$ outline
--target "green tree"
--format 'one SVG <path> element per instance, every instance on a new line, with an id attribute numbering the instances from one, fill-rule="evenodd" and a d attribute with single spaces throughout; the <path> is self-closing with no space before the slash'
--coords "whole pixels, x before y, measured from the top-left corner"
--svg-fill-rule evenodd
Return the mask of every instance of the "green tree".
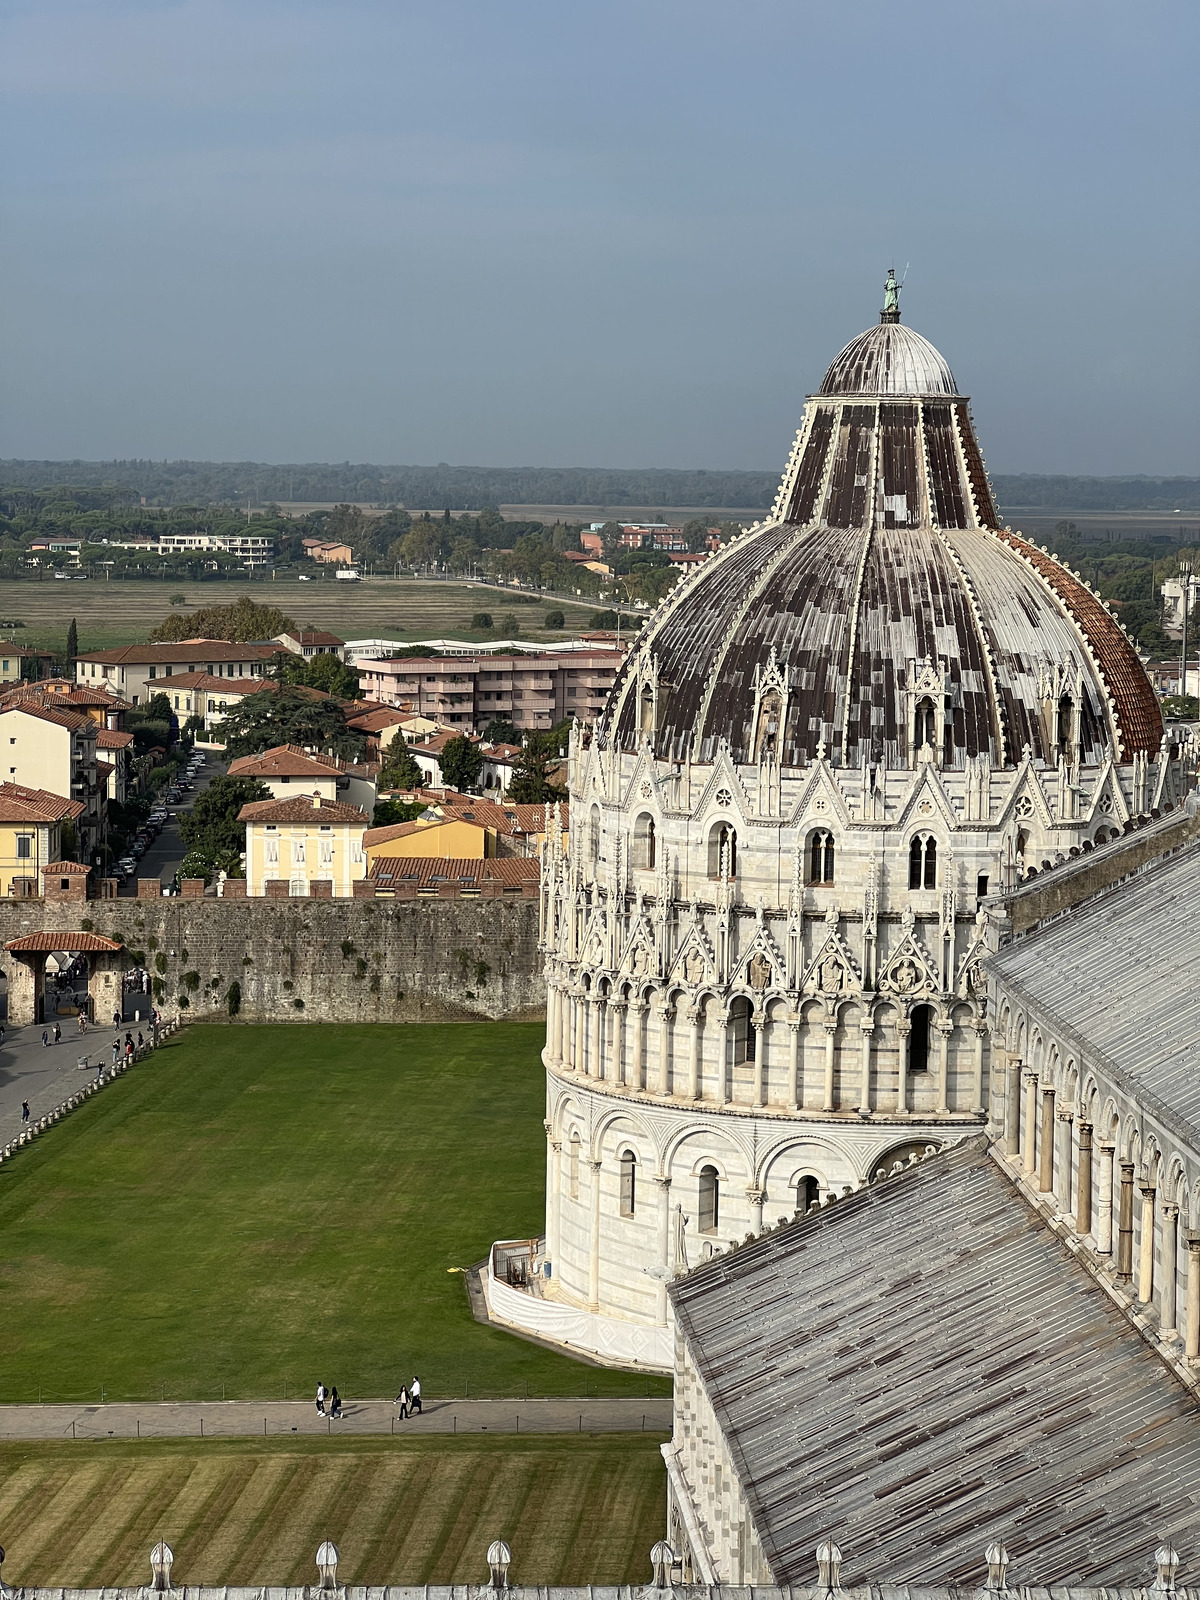
<path id="1" fill-rule="evenodd" d="M 79 652 L 77 620 L 72 616 L 68 629 L 66 643 L 66 656 L 68 672 L 73 677 L 75 663 Z"/>
<path id="2" fill-rule="evenodd" d="M 349 760 L 358 760 L 363 753 L 364 741 L 361 736 L 347 728 L 342 709 L 336 701 L 299 686 L 264 689 L 243 698 L 241 704 L 227 714 L 221 726 L 227 755 L 233 758 L 257 753 L 288 742 Z"/>
<path id="3" fill-rule="evenodd" d="M 359 698 L 360 687 L 358 673 L 343 662 L 332 652 L 315 656 L 305 663 L 306 669 L 303 681 L 309 686 L 342 700 L 354 701 Z"/>
<path id="4" fill-rule="evenodd" d="M 462 734 L 449 739 L 441 752 L 439 763 L 444 783 L 451 788 L 464 793 L 477 782 L 483 766 L 483 754 L 479 747 Z"/>
<path id="5" fill-rule="evenodd" d="M 393 800 L 382 800 L 375 805 L 371 826 L 378 828 L 414 820 L 427 809 L 426 801 L 416 801 L 408 802 Z"/>
<path id="6" fill-rule="evenodd" d="M 245 847 L 245 825 L 237 820 L 243 805 L 270 798 L 270 789 L 253 779 L 224 775 L 217 778 L 200 794 L 191 808 L 181 813 L 179 821 L 180 833 L 190 852 L 198 853 L 210 863 L 232 875 L 241 875 L 239 858 Z M 181 869 L 181 876 L 197 876 L 202 874 L 185 872 Z"/>
<path id="7" fill-rule="evenodd" d="M 600 531 L 603 551 L 606 556 L 614 554 L 619 547 L 618 542 L 622 532 L 621 524 L 611 520 L 604 523 Z"/>
<path id="8" fill-rule="evenodd" d="M 186 854 L 179 867 L 178 872 L 180 879 L 191 878 L 202 878 L 206 886 L 212 882 L 217 864 L 206 850 L 192 849 Z"/>
<path id="9" fill-rule="evenodd" d="M 175 592 L 170 597 L 169 602 L 172 607 L 186 604 L 186 597 L 184 593 L 180 592 Z"/>
<path id="10" fill-rule="evenodd" d="M 240 596 L 232 605 L 203 607 L 191 613 L 170 615 L 148 635 L 150 642 L 175 642 L 199 637 L 237 642 L 269 640 L 296 627 L 294 621 L 277 607 L 257 604 L 247 596 Z"/>
<path id="11" fill-rule="evenodd" d="M 480 630 L 491 630 L 494 625 L 493 618 L 491 614 L 487 612 L 478 612 L 473 615 L 471 625 L 473 629 Z"/>
<path id="12" fill-rule="evenodd" d="M 594 629 L 616 629 L 619 621 L 618 613 L 614 610 L 594 611 L 589 617 L 589 628 Z"/>
<path id="13" fill-rule="evenodd" d="M 513 722 L 505 719 L 493 719 L 483 728 L 482 738 L 489 743 L 519 744 L 521 740 L 521 735 Z"/>
<path id="14" fill-rule="evenodd" d="M 565 798 L 567 791 L 553 782 L 559 759 L 555 751 L 541 739 L 530 738 L 517 761 L 507 793 L 510 802 L 524 804 L 538 804 Z"/>
<path id="15" fill-rule="evenodd" d="M 545 619 L 545 627 L 548 629 L 560 629 L 564 627 L 565 623 L 565 616 L 561 608 L 547 612 Z"/>
<path id="16" fill-rule="evenodd" d="M 398 729 L 384 752 L 382 767 L 377 780 L 377 788 L 381 790 L 392 788 L 404 790 L 410 790 L 422 787 L 425 781 L 425 775 L 410 753 L 403 733 Z"/>
<path id="17" fill-rule="evenodd" d="M 691 553 L 698 553 L 706 548 L 709 535 L 709 525 L 705 519 L 699 518 L 692 518 L 683 525 L 683 533 L 687 543 L 687 550 Z"/>

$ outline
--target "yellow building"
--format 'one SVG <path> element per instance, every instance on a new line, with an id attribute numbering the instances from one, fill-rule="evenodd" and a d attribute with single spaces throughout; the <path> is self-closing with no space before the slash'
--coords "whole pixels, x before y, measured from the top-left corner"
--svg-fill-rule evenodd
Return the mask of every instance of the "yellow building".
<path id="1" fill-rule="evenodd" d="M 62 861 L 62 824 L 75 821 L 85 809 L 83 804 L 49 792 L 10 782 L 0 783 L 0 892 L 6 896 L 42 894 L 44 888 L 42 875 L 47 865 Z"/>
<path id="2" fill-rule="evenodd" d="M 466 860 L 492 859 L 500 853 L 495 831 L 477 822 L 454 815 L 441 816 L 431 811 L 415 820 L 369 830 L 364 836 L 363 843 L 368 858 L 368 871 L 375 860 L 382 857 L 415 857 Z"/>
<path id="3" fill-rule="evenodd" d="M 299 794 L 308 795 L 317 794 L 324 800 L 335 801 L 340 773 L 338 766 L 328 760 L 313 756 L 297 745 L 282 745 L 261 753 L 234 759 L 229 768 L 229 775 L 257 780 L 265 785 L 275 799 L 289 799 Z"/>
<path id="4" fill-rule="evenodd" d="M 249 898 L 275 895 L 353 897 L 353 885 L 367 875 L 363 841 L 368 819 L 360 809 L 342 801 L 324 799 L 319 795 L 297 795 L 292 798 L 254 802 L 243 807 L 238 818 L 246 827 L 246 893 Z"/>

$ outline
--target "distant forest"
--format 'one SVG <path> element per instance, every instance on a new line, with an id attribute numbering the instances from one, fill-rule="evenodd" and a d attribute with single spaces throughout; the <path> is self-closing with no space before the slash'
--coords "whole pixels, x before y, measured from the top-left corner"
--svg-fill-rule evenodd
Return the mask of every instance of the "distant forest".
<path id="1" fill-rule="evenodd" d="M 90 485 L 120 488 L 160 506 L 266 504 L 289 501 L 348 502 L 473 511 L 504 504 L 658 508 L 684 506 L 760 510 L 769 508 L 778 485 L 779 472 L 570 468 L 510 468 L 387 466 L 348 463 L 282 465 L 149 460 L 65 461 L 0 460 L 0 481 L 30 489 Z M 1200 478 L 997 475 L 992 478 L 1001 506 L 1122 512 L 1200 509 Z"/>

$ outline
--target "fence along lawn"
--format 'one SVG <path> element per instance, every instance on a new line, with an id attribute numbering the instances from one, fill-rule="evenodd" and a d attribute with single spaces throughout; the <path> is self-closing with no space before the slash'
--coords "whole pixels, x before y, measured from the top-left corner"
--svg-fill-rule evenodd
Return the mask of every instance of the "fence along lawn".
<path id="1" fill-rule="evenodd" d="M 327 1536 L 339 1546 L 338 1582 L 342 1584 L 448 1584 L 487 1581 L 487 1544 L 502 1536 L 513 1546 L 513 1583 L 647 1583 L 650 1575 L 649 1549 L 664 1531 L 665 1471 L 655 1438 L 561 1439 L 342 1441 L 224 1441 L 207 1444 L 104 1442 L 0 1445 L 0 1524 L 4 1529 L 6 1583 L 22 1586 L 94 1588 L 149 1582 L 149 1550 L 161 1536 L 174 1548 L 174 1586 L 314 1584 L 316 1547 Z"/>
<path id="2" fill-rule="evenodd" d="M 493 1239 L 538 1234 L 544 1211 L 544 1084 L 540 1022 L 393 1026 L 193 1026 L 0 1168 L 0 1293 L 5 1309 L 5 1360 L 0 1366 L 0 1402 L 269 1398 L 309 1396 L 320 1379 L 347 1397 L 391 1396 L 417 1372 L 428 1396 L 664 1394 L 669 1382 L 587 1366 L 472 1320 L 460 1271 L 483 1258 Z"/>

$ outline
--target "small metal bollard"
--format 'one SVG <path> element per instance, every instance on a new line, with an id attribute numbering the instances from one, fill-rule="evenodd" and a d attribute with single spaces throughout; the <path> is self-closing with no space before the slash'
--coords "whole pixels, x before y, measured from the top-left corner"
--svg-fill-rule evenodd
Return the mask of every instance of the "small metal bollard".
<path id="1" fill-rule="evenodd" d="M 653 1569 L 653 1588 L 658 1589 L 668 1589 L 672 1587 L 672 1571 L 675 1561 L 674 1551 L 667 1541 L 661 1539 L 652 1548 L 650 1553 Z"/>
<path id="2" fill-rule="evenodd" d="M 495 1540 L 488 1546 L 487 1557 L 490 1573 L 490 1585 L 494 1592 L 508 1589 L 508 1572 L 511 1561 L 511 1549 L 504 1540 Z"/>
<path id="3" fill-rule="evenodd" d="M 326 1540 L 320 1546 L 316 1554 L 316 1562 L 321 1578 L 320 1589 L 324 1592 L 333 1592 L 337 1589 L 336 1576 L 339 1554 L 338 1547 L 331 1541 Z"/>
<path id="4" fill-rule="evenodd" d="M 153 1577 L 152 1586 L 153 1591 L 160 1593 L 169 1591 L 171 1587 L 170 1578 L 170 1571 L 173 1561 L 173 1551 L 165 1541 L 160 1540 L 152 1550 L 150 1556 Z"/>

